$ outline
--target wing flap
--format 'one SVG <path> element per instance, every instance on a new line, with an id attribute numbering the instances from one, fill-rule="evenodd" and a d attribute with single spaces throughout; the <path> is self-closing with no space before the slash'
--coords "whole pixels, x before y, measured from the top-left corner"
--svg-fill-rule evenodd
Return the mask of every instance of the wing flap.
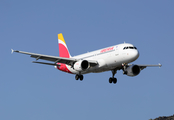
<path id="1" fill-rule="evenodd" d="M 53 63 L 49 63 L 41 62 L 33 61 L 33 63 L 43 64 L 48 65 L 56 66 L 60 66 L 61 65 Z"/>

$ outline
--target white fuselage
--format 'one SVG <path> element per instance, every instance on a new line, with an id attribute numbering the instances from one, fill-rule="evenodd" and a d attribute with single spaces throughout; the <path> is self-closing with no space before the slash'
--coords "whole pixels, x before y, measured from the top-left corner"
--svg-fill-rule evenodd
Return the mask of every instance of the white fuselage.
<path id="1" fill-rule="evenodd" d="M 97 62 L 98 64 L 97 66 L 93 67 L 91 67 L 88 69 L 79 73 L 80 72 L 75 70 L 70 66 L 66 65 L 69 70 L 74 74 L 84 74 L 92 72 L 102 72 L 111 70 L 115 69 L 119 69 L 121 68 L 123 63 L 125 63 L 127 64 L 134 61 L 139 57 L 139 53 L 137 49 L 132 44 L 124 43 L 122 44 L 121 44 L 105 48 L 101 49 L 91 52 L 90 52 L 76 56 L 72 57 L 72 58 L 84 60 L 92 60 Z"/>

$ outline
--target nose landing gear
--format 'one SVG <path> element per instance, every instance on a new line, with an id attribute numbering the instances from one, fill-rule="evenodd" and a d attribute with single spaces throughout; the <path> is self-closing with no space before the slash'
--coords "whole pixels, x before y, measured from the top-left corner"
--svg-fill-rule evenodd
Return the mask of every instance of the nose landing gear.
<path id="1" fill-rule="evenodd" d="M 117 82 L 117 78 L 114 78 L 110 77 L 109 79 L 109 83 L 112 83 L 112 81 L 115 85 Z"/>

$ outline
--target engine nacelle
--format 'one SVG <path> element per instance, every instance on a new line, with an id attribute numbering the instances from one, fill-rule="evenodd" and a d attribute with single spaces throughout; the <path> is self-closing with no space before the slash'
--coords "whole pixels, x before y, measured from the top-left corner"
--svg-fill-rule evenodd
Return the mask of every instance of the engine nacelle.
<path id="1" fill-rule="evenodd" d="M 128 75 L 129 76 L 137 76 L 140 72 L 140 67 L 137 65 L 132 65 L 128 67 L 124 70 L 124 74 Z"/>
<path id="2" fill-rule="evenodd" d="M 88 69 L 89 67 L 90 66 L 88 61 L 86 60 L 79 60 L 81 61 L 77 61 L 74 65 L 73 68 L 77 71 L 84 71 Z"/>

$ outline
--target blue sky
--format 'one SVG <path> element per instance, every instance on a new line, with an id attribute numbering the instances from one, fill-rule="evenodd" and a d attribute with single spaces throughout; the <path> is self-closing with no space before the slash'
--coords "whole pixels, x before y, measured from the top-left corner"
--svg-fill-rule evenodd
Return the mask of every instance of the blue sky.
<path id="1" fill-rule="evenodd" d="M 28 1 L 18 0 L 15 1 L 11 0 L 0 0 L 0 41 L 1 39 L 0 50 L 0 117 L 1 120 L 36 120 L 40 119 L 45 120 L 58 120 L 56 119 L 67 120 L 71 119 L 80 120 L 98 119 L 103 120 L 109 119 L 112 120 L 125 120 L 129 119 L 142 120 L 146 120 L 160 116 L 168 116 L 174 114 L 174 90 L 173 67 L 174 23 L 174 1 L 170 0 L 145 0 L 147 1 L 132 0 L 116 1 L 112 0 L 106 1 L 92 0 L 84 1 L 76 0 L 72 1 L 60 0 L 47 1 L 43 0 L 38 1 L 32 0 Z M 137 77 L 129 77 L 122 74 L 119 70 L 115 76 L 118 80 L 117 85 L 109 84 L 108 78 L 112 75 L 110 71 L 96 74 L 93 73 L 85 75 L 83 81 L 76 81 L 74 75 L 69 74 L 56 70 L 53 66 L 40 65 L 31 63 L 34 59 L 30 58 L 29 56 L 15 53 L 11 54 L 11 48 L 25 51 L 58 56 L 58 51 L 57 34 L 62 32 L 72 56 L 102 48 L 126 42 L 134 44 L 138 49 L 140 53 L 140 58 L 133 63 L 140 64 L 156 64 L 160 63 L 164 66 L 160 68 L 145 68 Z"/>

